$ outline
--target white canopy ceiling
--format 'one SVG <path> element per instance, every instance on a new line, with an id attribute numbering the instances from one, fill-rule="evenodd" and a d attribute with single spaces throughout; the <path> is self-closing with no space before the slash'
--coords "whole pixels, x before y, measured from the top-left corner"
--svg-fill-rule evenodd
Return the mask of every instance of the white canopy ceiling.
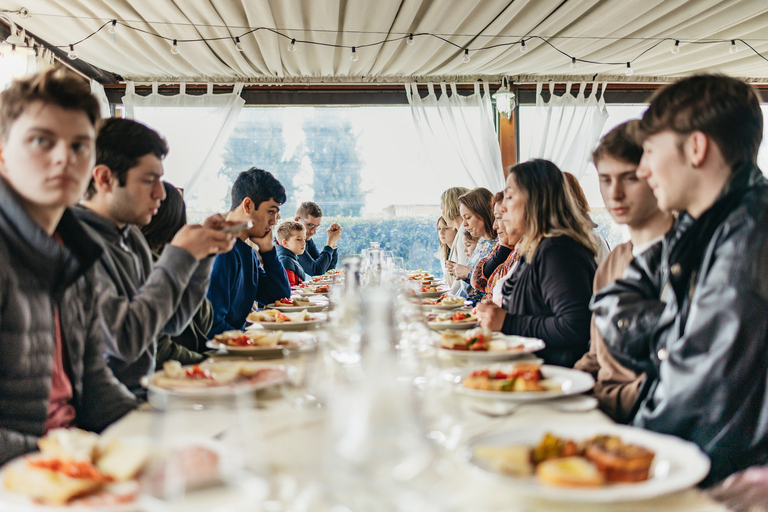
<path id="1" fill-rule="evenodd" d="M 497 80 L 503 74 L 517 82 L 591 78 L 614 81 L 656 81 L 699 72 L 716 72 L 768 82 L 768 0 L 220 0 L 2 0 L 4 10 L 28 9 L 28 16 L 6 12 L 11 20 L 50 44 L 65 48 L 74 43 L 78 58 L 128 80 L 172 82 L 347 83 L 376 83 L 439 80 L 469 81 L 481 77 Z M 633 77 L 624 75 L 627 61 L 632 61 Z M 680 53 L 672 55 L 673 40 L 680 40 Z M 118 22 L 114 36 L 107 30 L 112 19 Z M 178 40 L 178 55 L 170 53 L 173 38 Z M 600 64 L 581 62 L 572 69 L 571 57 Z M 237 35 L 245 50 L 239 53 L 234 45 Z M 287 50 L 292 37 L 298 41 L 294 52 Z M 519 52 L 519 41 L 524 38 L 528 52 Z M 463 63 L 464 49 L 469 49 L 470 62 Z M 352 46 L 356 46 L 357 62 L 350 59 Z M 414 45 L 407 45 L 407 36 L 415 33 Z M 728 52 L 734 38 L 739 52 Z M 767 57 L 757 55 L 747 44 Z"/>

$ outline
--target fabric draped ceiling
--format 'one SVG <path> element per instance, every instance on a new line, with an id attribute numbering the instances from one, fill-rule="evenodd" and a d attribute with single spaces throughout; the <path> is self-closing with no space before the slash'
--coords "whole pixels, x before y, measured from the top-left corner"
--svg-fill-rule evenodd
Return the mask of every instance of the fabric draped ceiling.
<path id="1" fill-rule="evenodd" d="M 440 84 L 441 93 L 438 98 L 433 84 L 428 84 L 428 95 L 422 99 L 414 82 L 405 86 L 415 126 L 426 155 L 437 180 L 447 188 L 455 186 L 465 186 L 469 188 L 484 187 L 494 193 L 504 189 L 504 178 L 500 150 L 493 122 L 493 111 L 487 82 L 483 82 L 481 92 L 479 83 L 475 83 L 473 95 L 462 96 L 457 93 L 456 84 Z"/>
<path id="2" fill-rule="evenodd" d="M 565 93 L 561 96 L 554 95 L 554 83 L 549 82 L 550 101 L 545 101 L 542 95 L 543 84 L 537 84 L 536 105 L 534 122 L 525 136 L 530 137 L 529 154 L 522 155 L 520 162 L 536 158 L 551 160 L 563 171 L 569 172 L 579 179 L 584 177 L 590 162 L 591 154 L 597 143 L 608 116 L 603 94 L 597 100 L 598 84 L 593 82 L 590 95 L 586 95 L 587 82 L 581 82 L 577 97 L 571 94 L 571 82 L 567 83 Z M 606 84 L 602 83 L 602 90 L 604 94 Z"/>
<path id="3" fill-rule="evenodd" d="M 199 177 L 206 169 L 215 164 L 221 150 L 231 134 L 245 101 L 240 95 L 243 87 L 242 83 L 236 84 L 232 93 L 213 94 L 213 85 L 209 83 L 207 93 L 203 95 L 187 95 L 185 89 L 185 83 L 181 84 L 180 93 L 172 96 L 159 95 L 157 81 L 152 84 L 152 93 L 147 96 L 137 95 L 133 82 L 128 82 L 123 100 L 126 117 L 143 123 L 159 132 L 168 142 L 170 150 L 164 162 L 165 174 L 164 179 L 178 187 L 183 188 L 186 196 L 191 193 Z"/>

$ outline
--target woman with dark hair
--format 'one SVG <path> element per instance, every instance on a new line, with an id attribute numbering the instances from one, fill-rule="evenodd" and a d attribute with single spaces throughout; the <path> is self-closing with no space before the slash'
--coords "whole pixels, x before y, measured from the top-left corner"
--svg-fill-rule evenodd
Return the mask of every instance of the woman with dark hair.
<path id="1" fill-rule="evenodd" d="M 519 258 L 519 254 L 516 247 L 521 237 L 511 237 L 507 235 L 504 225 L 501 221 L 503 192 L 498 192 L 493 199 L 494 228 L 498 234 L 498 241 L 491 254 L 480 260 L 473 270 L 470 282 L 474 288 L 487 294 L 484 299 L 501 305 L 501 290 L 494 292 L 497 283 L 509 277 L 512 268 Z"/>
<path id="2" fill-rule="evenodd" d="M 206 357 L 200 353 L 206 350 L 207 333 L 213 323 L 212 307 L 208 299 L 204 299 L 191 322 L 181 334 L 174 337 L 164 334 L 158 335 L 158 344 L 156 357 L 156 369 L 162 369 L 163 363 L 169 360 L 175 360 L 185 364 L 193 364 L 202 361 Z M 187 222 L 185 203 L 180 190 L 167 182 L 163 182 L 166 196 L 149 224 L 141 228 L 156 262 L 165 246 Z"/>
<path id="3" fill-rule="evenodd" d="M 546 342 L 546 348 L 537 353 L 547 363 L 570 367 L 587 351 L 589 342 L 591 288 L 595 272 L 597 248 L 591 233 L 591 221 L 575 204 L 574 200 L 567 190 L 564 176 L 556 165 L 546 160 L 534 160 L 511 167 L 504 197 L 502 219 L 508 236 L 522 237 L 518 249 L 521 255 L 519 266 L 502 288 L 503 308 L 487 303 L 478 305 L 477 314 L 483 326 L 505 333 L 541 338 Z"/>

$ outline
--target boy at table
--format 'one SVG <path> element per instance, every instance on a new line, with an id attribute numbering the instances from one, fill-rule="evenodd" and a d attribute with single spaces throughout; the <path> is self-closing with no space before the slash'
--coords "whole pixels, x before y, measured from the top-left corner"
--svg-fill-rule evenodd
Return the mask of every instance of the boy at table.
<path id="1" fill-rule="evenodd" d="M 208 297 L 213 307 L 214 321 L 208 337 L 230 330 L 242 330 L 255 302 L 266 304 L 291 296 L 291 290 L 285 270 L 277 256 L 272 237 L 272 229 L 276 222 L 280 206 L 286 199 L 285 189 L 271 173 L 255 167 L 241 173 L 232 185 L 231 194 L 231 210 L 225 218 L 233 223 L 252 222 L 252 227 L 242 231 L 237 235 L 235 245 L 231 252 L 217 257 L 213 267 Z M 259 254 L 244 241 L 249 240 L 258 248 Z"/>
<path id="2" fill-rule="evenodd" d="M 87 234 L 69 208 L 78 201 L 88 184 L 95 156 L 95 127 L 99 119 L 99 103 L 91 94 L 89 85 L 74 75 L 53 70 L 14 82 L 0 94 L 0 262 L 0 395 L 0 463 L 37 448 L 37 439 L 51 429 L 74 426 L 98 432 L 137 406 L 134 396 L 113 376 L 103 357 L 105 334 L 102 330 L 98 306 L 99 287 L 94 268 L 102 249 Z"/>
<path id="3" fill-rule="evenodd" d="M 295 286 L 303 283 L 306 279 L 306 275 L 301 266 L 298 258 L 305 252 L 306 242 L 304 225 L 298 222 L 292 221 L 284 221 L 277 227 L 276 237 L 280 244 L 275 247 L 277 251 L 279 261 L 285 269 L 290 285 Z"/>
<path id="4" fill-rule="evenodd" d="M 593 286 L 594 293 L 621 277 L 633 258 L 660 242 L 672 223 L 672 215 L 659 209 L 656 199 L 646 180 L 638 178 L 636 171 L 642 155 L 642 149 L 631 136 L 632 127 L 638 121 L 631 121 L 617 126 L 602 138 L 592 157 L 597 170 L 601 195 L 608 211 L 616 223 L 625 225 L 629 228 L 630 240 L 615 247 L 596 270 Z M 599 401 L 600 408 L 617 422 L 626 423 L 632 419 L 639 389 L 645 378 L 644 373 L 637 373 L 619 363 L 608 350 L 593 321 L 590 328 L 590 351 L 576 363 L 575 368 L 592 374 L 595 379 L 594 395 Z"/>
<path id="5" fill-rule="evenodd" d="M 162 161 L 168 150 L 165 140 L 155 131 L 133 120 L 112 118 L 103 123 L 96 140 L 96 164 L 93 168 L 91 181 L 80 205 L 73 210 L 89 233 L 102 247 L 103 251 L 97 267 L 100 279 L 107 291 L 102 300 L 102 314 L 111 337 L 107 343 L 107 361 L 115 376 L 141 399 L 146 393 L 140 382 L 141 378 L 154 370 L 158 335 L 164 333 L 173 336 L 180 334 L 190 322 L 206 295 L 214 255 L 230 250 L 234 242 L 234 236 L 220 231 L 227 224 L 220 215 L 207 218 L 203 225 L 184 225 L 173 238 L 156 263 L 140 228 L 150 222 L 165 197 L 165 190 L 161 179 L 164 172 Z"/>
<path id="6" fill-rule="evenodd" d="M 633 425 L 693 441 L 711 458 L 711 470 L 704 484 L 714 483 L 743 468 L 768 462 L 768 249 L 768 182 L 756 164 L 763 131 L 763 120 L 758 93 L 748 84 L 727 76 L 704 75 L 686 78 L 657 92 L 643 116 L 636 138 L 645 150 L 636 174 L 649 182 L 662 210 L 679 212 L 678 219 L 659 245 L 633 259 L 622 279 L 601 290 L 594 299 L 595 322 L 612 355 L 632 370 L 646 373 Z"/>

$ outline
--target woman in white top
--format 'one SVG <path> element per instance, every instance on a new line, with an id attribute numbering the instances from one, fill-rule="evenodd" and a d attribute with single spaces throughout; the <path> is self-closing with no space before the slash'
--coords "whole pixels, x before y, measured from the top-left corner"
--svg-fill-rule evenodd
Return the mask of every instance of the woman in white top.
<path id="1" fill-rule="evenodd" d="M 443 218 L 449 226 L 453 227 L 457 230 L 456 235 L 453 241 L 447 261 L 466 265 L 467 259 L 463 249 L 463 238 L 464 228 L 462 225 L 463 220 L 461 217 L 459 208 L 460 206 L 458 197 L 470 191 L 464 187 L 453 187 L 444 191 L 441 196 L 441 210 Z M 455 280 L 450 271 L 446 271 L 446 276 L 447 284 L 453 287 Z M 446 267 L 452 266 L 447 264 Z"/>

